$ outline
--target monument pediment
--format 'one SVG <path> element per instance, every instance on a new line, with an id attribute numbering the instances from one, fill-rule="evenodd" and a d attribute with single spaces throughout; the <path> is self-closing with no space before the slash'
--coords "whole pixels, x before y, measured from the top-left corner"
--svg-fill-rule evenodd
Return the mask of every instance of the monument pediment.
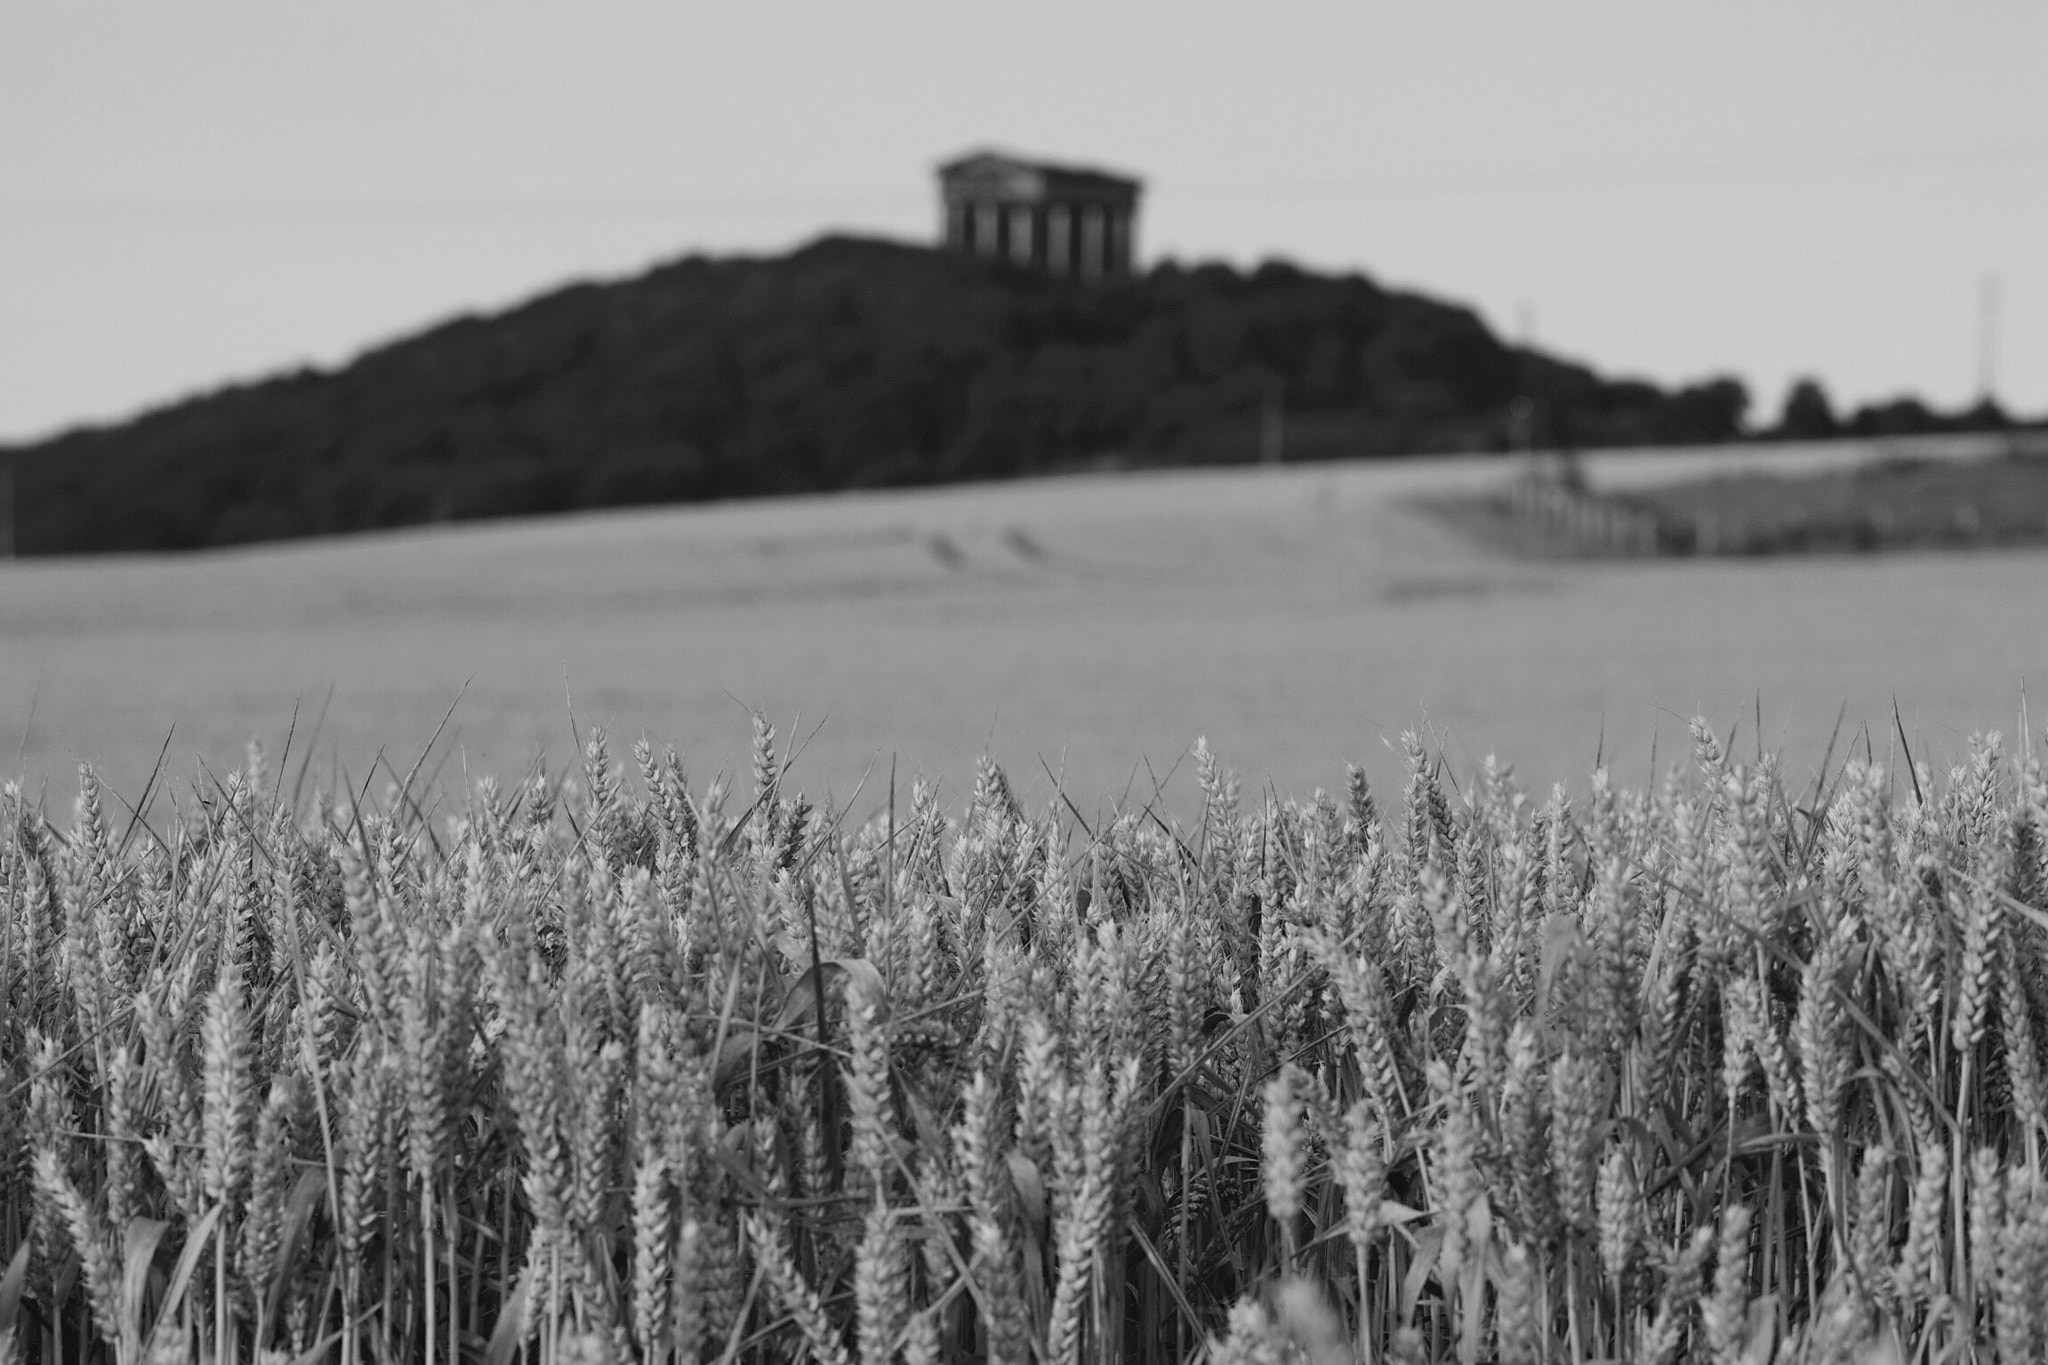
<path id="1" fill-rule="evenodd" d="M 941 181 L 949 195 L 978 199 L 988 197 L 1017 202 L 1036 202 L 1044 197 L 1048 179 L 1042 168 L 1017 158 L 995 153 L 978 153 L 950 162 L 940 168 Z"/>

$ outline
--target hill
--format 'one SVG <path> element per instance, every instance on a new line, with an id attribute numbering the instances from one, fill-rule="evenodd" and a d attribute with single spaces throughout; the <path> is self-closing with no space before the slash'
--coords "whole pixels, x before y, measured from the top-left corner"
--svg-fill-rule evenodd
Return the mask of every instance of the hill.
<path id="1" fill-rule="evenodd" d="M 1163 265 L 1134 280 L 1087 287 L 919 247 L 835 236 L 776 258 L 685 258 L 624 281 L 567 287 L 492 317 L 464 317 L 372 351 L 330 372 L 303 371 L 202 395 L 115 426 L 74 431 L 15 451 L 18 551 L 28 554 L 183 548 L 588 507 L 1004 477 L 1082 467 L 1241 462 L 1257 458 L 1262 413 L 1276 397 L 1284 407 L 1287 459 L 1504 448 L 1514 398 L 1534 398 L 1538 439 L 1587 446 L 1720 441 L 1740 435 L 1748 396 L 1732 379 L 1669 391 L 1503 344 L 1470 310 L 1351 276 L 1318 275 L 1276 262 L 1254 270 Z"/>

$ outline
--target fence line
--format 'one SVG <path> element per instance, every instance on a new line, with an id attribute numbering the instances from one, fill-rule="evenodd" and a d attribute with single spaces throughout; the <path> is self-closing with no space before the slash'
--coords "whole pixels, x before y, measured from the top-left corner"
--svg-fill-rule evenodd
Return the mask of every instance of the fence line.
<path id="1" fill-rule="evenodd" d="M 1616 556 L 1655 556 L 1663 549 L 1658 519 L 1651 511 L 1622 504 L 1552 478 L 1532 476 L 1516 480 L 1511 487 L 1510 508 L 1519 519 L 1533 524 L 1581 550 Z"/>

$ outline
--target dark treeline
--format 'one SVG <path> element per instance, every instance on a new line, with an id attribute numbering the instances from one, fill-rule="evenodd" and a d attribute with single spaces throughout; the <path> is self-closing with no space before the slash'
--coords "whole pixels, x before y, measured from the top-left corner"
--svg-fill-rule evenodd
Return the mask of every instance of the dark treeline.
<path id="1" fill-rule="evenodd" d="M 1274 263 L 1245 274 L 1223 266 L 1159 266 L 1141 278 L 1091 288 L 908 245 L 830 237 L 782 258 L 684 259 L 628 281 L 568 287 L 494 317 L 460 319 L 366 354 L 333 372 L 302 371 L 181 402 L 117 426 L 76 431 L 14 452 L 18 551 L 31 554 L 191 547 L 578 508 L 1003 477 L 1076 468 L 1242 462 L 1258 458 L 1265 414 L 1280 411 L 1287 460 L 1507 448 L 1519 441 L 1579 447 L 1716 442 L 1747 435 L 1748 393 L 1732 378 L 1668 390 L 1505 345 L 1467 308 Z M 1812 432 L 1814 403 L 1787 414 L 1785 435 L 1826 434 L 1845 427 L 1815 388 L 1829 432 Z"/>
<path id="2" fill-rule="evenodd" d="M 1817 440 L 1843 437 L 1874 438 L 2007 429 L 2019 425 L 1989 397 L 1953 414 L 1939 413 L 1915 397 L 1903 396 L 1862 405 L 1849 414 L 1839 415 L 1818 380 L 1802 378 L 1791 387 L 1777 425 L 1757 434 L 1772 439 Z"/>

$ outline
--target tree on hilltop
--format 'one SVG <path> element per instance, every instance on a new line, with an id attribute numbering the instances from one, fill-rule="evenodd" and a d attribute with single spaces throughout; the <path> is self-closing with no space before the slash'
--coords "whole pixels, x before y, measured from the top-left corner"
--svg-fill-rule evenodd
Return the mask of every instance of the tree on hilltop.
<path id="1" fill-rule="evenodd" d="M 1806 440 L 1827 438 L 1838 434 L 1839 426 L 1832 404 L 1820 382 L 1813 377 L 1801 377 L 1789 390 L 1777 428 L 1778 434 L 1789 438 Z"/>

